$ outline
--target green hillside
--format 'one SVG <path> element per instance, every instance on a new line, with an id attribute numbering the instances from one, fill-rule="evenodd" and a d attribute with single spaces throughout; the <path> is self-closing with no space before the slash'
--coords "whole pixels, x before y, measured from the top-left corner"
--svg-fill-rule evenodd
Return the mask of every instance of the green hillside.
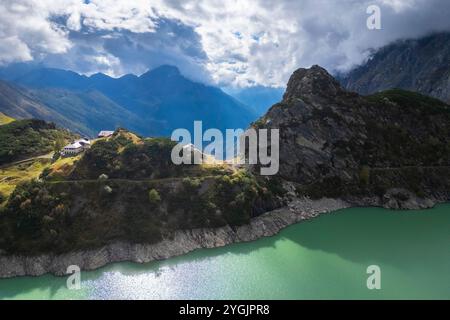
<path id="1" fill-rule="evenodd" d="M 42 180 L 19 184 L 6 203 L 0 216 L 0 248 L 7 252 L 34 254 L 45 252 L 63 252 L 96 247 L 119 240 L 141 243 L 152 243 L 172 235 L 175 230 L 232 225 L 241 225 L 249 222 L 250 218 L 273 208 L 278 204 L 276 190 L 265 179 L 261 179 L 243 170 L 236 170 L 226 165 L 196 165 L 176 166 L 169 160 L 173 142 L 167 139 L 150 138 L 144 139 L 124 130 L 119 130 L 110 138 L 96 141 L 90 149 L 74 161 L 59 160 L 53 165 L 45 168 L 41 176 Z"/>
<path id="2" fill-rule="evenodd" d="M 41 120 L 33 120 L 19 120 L 0 126 L 0 165 L 1 165 L 35 156 L 46 154 L 54 150 L 55 141 L 60 140 L 60 144 L 63 144 L 75 137 L 66 130 L 58 129 L 55 124 L 46 122 Z"/>
<path id="3" fill-rule="evenodd" d="M 410 91 L 399 89 L 391 89 L 374 94 L 366 97 L 369 101 L 380 104 L 386 104 L 393 103 L 399 106 L 415 110 L 423 115 L 430 115 L 444 113 L 450 114 L 450 105 L 449 105 L 438 99 L 418 93 Z"/>

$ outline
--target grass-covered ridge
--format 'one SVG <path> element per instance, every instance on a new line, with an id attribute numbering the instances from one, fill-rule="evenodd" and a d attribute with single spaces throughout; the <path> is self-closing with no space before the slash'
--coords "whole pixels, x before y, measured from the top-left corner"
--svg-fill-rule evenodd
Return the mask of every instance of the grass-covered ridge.
<path id="1" fill-rule="evenodd" d="M 450 166 L 450 106 L 440 100 L 417 93 L 398 89 L 391 89 L 365 98 L 374 104 L 379 120 L 364 115 L 368 138 L 362 148 L 357 148 L 352 140 L 346 147 L 351 150 L 351 154 L 359 158 L 361 165 L 368 165 L 372 167 L 428 166 Z"/>
<path id="2" fill-rule="evenodd" d="M 6 201 L 9 196 L 14 190 L 18 184 L 25 183 L 30 180 L 38 178 L 41 174 L 44 169 L 50 165 L 50 159 L 36 159 L 36 160 L 28 162 L 18 164 L 6 167 L 0 168 L 0 206 Z"/>
<path id="3" fill-rule="evenodd" d="M 8 124 L 14 121 L 15 121 L 15 119 L 4 114 L 5 113 L 0 112 L 0 125 L 3 125 Z"/>
<path id="4" fill-rule="evenodd" d="M 58 141 L 61 146 L 75 137 L 69 132 L 65 130 L 57 128 L 54 123 L 48 123 L 41 120 L 30 119 L 32 120 L 19 120 L 0 126 L 0 165 L 1 165 L 35 156 L 47 154 L 55 149 L 55 143 Z"/>
<path id="5" fill-rule="evenodd" d="M 374 94 L 366 97 L 370 101 L 374 103 L 381 104 L 396 104 L 403 107 L 408 108 L 412 108 L 425 115 L 433 115 L 443 113 L 450 114 L 450 106 L 444 102 L 438 99 L 431 97 L 415 92 L 399 89 L 391 89 Z"/>

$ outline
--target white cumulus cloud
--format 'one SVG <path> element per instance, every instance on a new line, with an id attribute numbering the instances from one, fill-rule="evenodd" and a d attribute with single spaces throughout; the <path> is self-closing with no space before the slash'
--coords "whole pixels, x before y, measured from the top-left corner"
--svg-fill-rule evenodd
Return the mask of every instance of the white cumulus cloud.
<path id="1" fill-rule="evenodd" d="M 189 75 L 224 86 L 250 86 L 258 84 L 269 86 L 283 86 L 295 68 L 319 64 L 332 71 L 344 71 L 366 60 L 370 48 L 377 48 L 397 39 L 422 36 L 434 31 L 450 30 L 450 2 L 446 0 L 263 0 L 89 0 L 64 0 L 60 1 L 40 0 L 15 0 L 0 4 L 0 64 L 17 61 L 42 60 L 84 73 L 102 71 L 114 75 L 130 72 L 141 73 L 162 63 L 175 64 Z M 368 30 L 366 26 L 368 5 L 377 5 L 381 7 L 382 30 Z"/>

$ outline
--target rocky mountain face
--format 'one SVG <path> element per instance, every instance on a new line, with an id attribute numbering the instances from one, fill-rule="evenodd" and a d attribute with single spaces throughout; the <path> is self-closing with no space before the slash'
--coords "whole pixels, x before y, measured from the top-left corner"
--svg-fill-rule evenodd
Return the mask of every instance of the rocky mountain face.
<path id="1" fill-rule="evenodd" d="M 341 82 L 346 89 L 365 95 L 388 89 L 399 88 L 414 91 L 440 99 L 446 102 L 450 102 L 450 33 L 442 33 L 433 35 L 417 40 L 410 40 L 400 41 L 387 46 L 377 51 L 367 63 L 353 70 L 346 75 L 342 77 Z"/>
<path id="2" fill-rule="evenodd" d="M 291 77 L 282 101 L 271 108 L 266 115 L 253 125 L 258 128 L 280 128 L 280 167 L 279 176 L 286 180 L 295 182 L 300 193 L 318 197 L 325 196 L 337 197 L 376 196 L 389 198 L 389 194 L 400 188 L 403 193 L 411 192 L 424 197 L 431 194 L 450 194 L 450 107 L 439 100 L 400 90 L 393 90 L 366 97 L 347 91 L 325 70 L 317 65 L 309 69 L 298 69 Z"/>

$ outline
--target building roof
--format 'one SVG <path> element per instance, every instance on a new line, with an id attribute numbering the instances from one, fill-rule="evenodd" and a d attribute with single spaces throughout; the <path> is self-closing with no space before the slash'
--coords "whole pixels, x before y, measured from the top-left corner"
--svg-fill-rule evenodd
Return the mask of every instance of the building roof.
<path id="1" fill-rule="evenodd" d="M 89 145 L 91 144 L 89 140 L 84 138 L 83 139 L 79 139 L 70 144 L 67 145 L 63 148 L 66 149 L 75 149 L 82 148 L 83 146 L 87 144 Z"/>
<path id="2" fill-rule="evenodd" d="M 99 132 L 98 136 L 109 136 L 113 134 L 114 132 L 115 131 L 111 131 L 103 130 Z"/>
<path id="3" fill-rule="evenodd" d="M 90 140 L 89 140 L 85 138 L 81 139 L 79 139 L 74 142 L 75 143 L 85 144 L 89 144 L 89 145 L 91 144 Z"/>
<path id="4" fill-rule="evenodd" d="M 84 146 L 79 142 L 77 141 L 73 143 L 65 146 L 64 149 L 76 149 L 81 148 Z"/>

